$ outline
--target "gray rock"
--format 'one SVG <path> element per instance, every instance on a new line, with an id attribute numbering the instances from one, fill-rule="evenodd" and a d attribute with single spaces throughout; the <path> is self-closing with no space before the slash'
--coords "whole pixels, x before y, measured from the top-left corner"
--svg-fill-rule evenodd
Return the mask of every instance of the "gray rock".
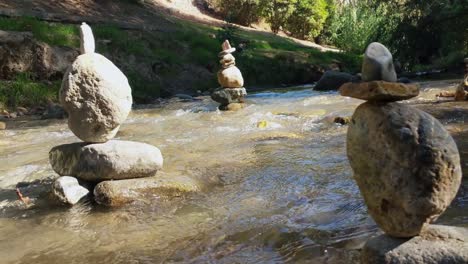
<path id="1" fill-rule="evenodd" d="M 54 183 L 52 192 L 55 197 L 62 203 L 73 205 L 79 202 L 80 200 L 88 195 L 89 191 L 88 189 L 80 185 L 76 178 L 67 176 L 64 176 L 57 179 Z"/>
<path id="2" fill-rule="evenodd" d="M 70 129 L 77 137 L 86 142 L 105 142 L 113 138 L 131 110 L 132 102 L 131 88 L 125 75 L 110 61 L 103 56 L 95 53 L 80 55 L 70 67 L 64 77 L 60 93 L 60 100 L 61 104 L 69 115 L 68 124 Z"/>
<path id="3" fill-rule="evenodd" d="M 391 82 L 397 82 L 397 76 L 396 74 L 392 55 L 388 49 L 383 45 L 377 42 L 374 42 L 369 45 L 366 50 L 364 55 L 362 69 L 362 80 L 368 82 L 366 81 L 370 81 L 381 80 Z"/>
<path id="4" fill-rule="evenodd" d="M 41 119 L 63 119 L 67 117 L 68 116 L 64 109 L 60 105 L 53 103 L 52 103 L 48 105 L 44 113 L 42 114 Z"/>
<path id="5" fill-rule="evenodd" d="M 423 230 L 420 235 L 409 239 L 404 239 L 394 238 L 384 235 L 379 236 L 369 240 L 365 245 L 362 251 L 361 259 L 361 263 L 366 264 L 391 264 L 395 263 L 404 264 L 440 264 L 444 263 L 449 264 L 464 264 L 468 263 L 468 229 L 459 227 L 454 227 L 435 225 L 427 225 Z"/>
<path id="6" fill-rule="evenodd" d="M 326 71 L 317 83 L 315 87 L 314 86 L 314 90 L 320 91 L 337 90 L 344 84 L 352 81 L 354 76 L 350 74 L 342 72 L 332 71 Z"/>
<path id="7" fill-rule="evenodd" d="M 459 152 L 453 139 L 440 122 L 428 114 L 406 105 L 395 103 L 376 103 L 368 102 L 359 106 L 355 112 L 349 125 L 347 137 L 347 155 L 354 173 L 354 177 L 364 198 L 370 214 L 379 226 L 389 235 L 397 237 L 411 237 L 419 234 L 423 224 L 432 222 L 445 210 L 454 198 L 462 180 Z"/>
<path id="8" fill-rule="evenodd" d="M 227 105 L 231 103 L 235 103 L 242 102 L 244 97 L 247 95 L 246 89 L 244 88 L 218 88 L 211 94 L 211 98 L 222 105 Z"/>
<path id="9" fill-rule="evenodd" d="M 163 158 L 159 149 L 151 145 L 143 143 L 136 142 L 112 140 L 101 144 L 76 143 L 57 146 L 52 149 L 49 154 L 49 160 L 51 165 L 55 172 L 62 176 L 70 175 L 86 181 L 97 182 L 108 180 L 128 179 L 154 176 L 158 170 L 162 169 L 163 163 Z"/>
<path id="10" fill-rule="evenodd" d="M 156 198 L 167 197 L 169 198 L 182 196 L 183 194 L 195 192 L 199 191 L 199 186 L 193 179 L 183 176 L 171 177 L 167 175 L 159 175 L 156 177 L 111 181 L 104 181 L 95 186 L 94 192 L 95 200 L 100 204 L 111 207 L 120 206 L 137 201 L 141 201 L 150 200 Z"/>
<path id="11" fill-rule="evenodd" d="M 419 85 L 407 85 L 400 83 L 393 83 L 381 81 L 371 81 L 373 82 L 353 83 L 347 83 L 340 87 L 339 91 L 342 96 L 344 96 L 370 101 L 396 101 L 409 99 L 415 97 L 419 95 Z"/>

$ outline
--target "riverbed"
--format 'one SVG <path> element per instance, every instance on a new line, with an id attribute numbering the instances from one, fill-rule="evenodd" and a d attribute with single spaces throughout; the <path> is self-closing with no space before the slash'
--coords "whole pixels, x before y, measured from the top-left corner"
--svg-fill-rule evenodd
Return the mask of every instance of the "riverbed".
<path id="1" fill-rule="evenodd" d="M 160 104 L 139 107 L 133 111 L 117 135 L 118 139 L 144 142 L 157 146 L 162 151 L 165 161 L 163 175 L 181 175 L 196 179 L 203 187 L 200 193 L 169 200 L 156 196 L 118 209 L 106 209 L 87 200 L 73 207 L 56 206 L 45 202 L 43 187 L 57 177 L 48 163 L 48 152 L 53 146 L 79 141 L 68 129 L 65 121 L 33 121 L 14 124 L 14 128 L 0 132 L 0 258 L 2 263 L 354 263 L 358 261 L 360 248 L 366 239 L 381 232 L 368 214 L 348 164 L 345 147 L 347 126 L 333 123 L 334 116 L 349 117 L 362 101 L 339 96 L 336 92 L 316 92 L 311 89 L 295 89 L 265 91 L 248 95 L 246 108 L 236 112 L 220 112 L 208 96 L 189 102 L 173 99 Z M 450 208 L 437 222 L 444 224 L 468 227 L 468 184 L 465 178 L 460 192 Z M 438 105 L 434 103 L 435 95 L 444 90 L 454 90 L 458 81 L 423 82 L 421 96 L 405 102 L 437 112 Z M 461 114 L 441 117 L 442 121 L 454 135 L 459 146 L 465 173 L 464 156 L 468 156 L 468 138 L 465 131 L 463 107 Z M 15 191 L 17 185 L 23 194 L 31 199 L 31 205 L 27 206 L 18 201 Z"/>

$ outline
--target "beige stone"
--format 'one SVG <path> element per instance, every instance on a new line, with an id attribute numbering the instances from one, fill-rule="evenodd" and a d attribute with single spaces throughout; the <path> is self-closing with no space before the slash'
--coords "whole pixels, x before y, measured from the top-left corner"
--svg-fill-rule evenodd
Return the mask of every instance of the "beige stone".
<path id="1" fill-rule="evenodd" d="M 243 87 L 244 83 L 244 81 L 242 75 L 240 71 L 237 67 L 233 66 L 222 70 L 218 72 L 218 81 L 220 85 L 224 88 L 239 88 Z"/>
<path id="2" fill-rule="evenodd" d="M 91 54 L 95 52 L 95 42 L 92 30 L 86 23 L 82 23 L 80 27 L 80 48 L 81 54 Z"/>

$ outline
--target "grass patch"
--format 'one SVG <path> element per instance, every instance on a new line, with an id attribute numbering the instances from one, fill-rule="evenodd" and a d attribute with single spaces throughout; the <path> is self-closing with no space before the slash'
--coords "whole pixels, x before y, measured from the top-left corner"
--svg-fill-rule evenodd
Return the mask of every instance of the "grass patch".
<path id="1" fill-rule="evenodd" d="M 46 105 L 49 101 L 58 101 L 58 94 L 60 87 L 60 81 L 55 82 L 50 85 L 33 81 L 30 74 L 18 74 L 14 80 L 7 82 L 0 86 L 0 104 L 5 106 L 8 108 L 14 108 L 18 106 L 24 106 L 29 107 L 41 105 Z"/>

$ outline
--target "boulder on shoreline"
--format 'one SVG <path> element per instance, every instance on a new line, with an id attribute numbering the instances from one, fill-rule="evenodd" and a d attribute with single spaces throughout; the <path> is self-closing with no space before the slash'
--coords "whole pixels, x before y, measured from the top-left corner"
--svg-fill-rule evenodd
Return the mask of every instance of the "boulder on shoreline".
<path id="1" fill-rule="evenodd" d="M 62 176 L 72 176 L 84 180 L 94 182 L 98 182 L 106 180 L 115 180 L 136 178 L 149 177 L 154 176 L 156 172 L 162 169 L 163 163 L 163 156 L 158 148 L 148 144 L 128 141 L 113 140 L 102 144 L 76 143 L 62 145 L 54 147 L 49 154 L 49 160 L 51 165 L 55 172 Z"/>
<path id="2" fill-rule="evenodd" d="M 393 238 L 386 235 L 381 235 L 371 239 L 366 243 L 362 251 L 361 258 L 361 263 L 366 264 L 390 264 L 394 263 L 405 264 L 438 264 L 442 263 L 453 264 L 464 264 L 468 263 L 468 229 L 459 227 L 454 227 L 438 225 L 427 225 L 422 231 L 420 235 L 409 239 L 405 239 Z"/>
<path id="3" fill-rule="evenodd" d="M 406 105 L 397 103 L 378 103 L 368 102 L 359 106 L 356 110 L 349 125 L 347 137 L 347 152 L 349 161 L 354 172 L 354 177 L 364 198 L 370 214 L 379 226 L 389 235 L 396 237 L 410 237 L 418 235 L 424 224 L 434 221 L 438 216 L 444 212 L 456 195 L 460 185 L 462 176 L 459 153 L 454 140 L 440 122 L 428 114 Z"/>
<path id="4" fill-rule="evenodd" d="M 314 86 L 314 90 L 321 91 L 337 90 L 344 84 L 350 82 L 354 79 L 354 76 L 348 73 L 335 71 L 326 71 L 317 83 L 315 87 Z"/>

